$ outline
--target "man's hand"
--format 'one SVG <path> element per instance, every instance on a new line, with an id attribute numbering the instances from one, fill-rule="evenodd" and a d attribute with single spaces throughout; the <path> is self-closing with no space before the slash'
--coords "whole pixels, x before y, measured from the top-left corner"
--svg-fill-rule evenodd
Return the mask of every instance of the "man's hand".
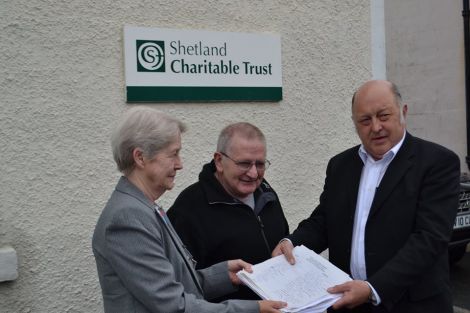
<path id="1" fill-rule="evenodd" d="M 244 269 L 246 271 L 250 273 L 252 273 L 252 265 L 240 259 L 236 259 L 238 260 L 229 260 L 228 263 L 228 267 L 229 275 L 231 282 L 235 285 L 239 285 L 243 283 L 241 281 L 236 274 L 239 271 Z"/>
<path id="2" fill-rule="evenodd" d="M 281 301 L 263 300 L 261 301 L 259 301 L 260 313 L 280 313 L 282 312 L 278 309 L 281 309 L 287 306 L 287 303 Z"/>
<path id="3" fill-rule="evenodd" d="M 370 296 L 372 291 L 367 282 L 360 280 L 354 280 L 326 289 L 330 293 L 343 293 L 343 295 L 338 301 L 333 304 L 333 309 L 339 309 L 345 307 L 351 309 L 357 306 L 367 302 Z"/>
<path id="4" fill-rule="evenodd" d="M 286 257 L 287 261 L 291 264 L 295 264 L 295 260 L 292 250 L 293 252 L 293 245 L 290 240 L 281 240 L 281 241 L 275 248 L 272 253 L 272 257 L 277 256 L 282 254 Z"/>

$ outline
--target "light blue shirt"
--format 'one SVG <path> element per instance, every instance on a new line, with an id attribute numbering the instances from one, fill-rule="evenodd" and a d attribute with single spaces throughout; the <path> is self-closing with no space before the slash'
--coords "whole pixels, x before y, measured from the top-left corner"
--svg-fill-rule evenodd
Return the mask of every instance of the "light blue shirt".
<path id="1" fill-rule="evenodd" d="M 361 176 L 357 199 L 353 230 L 351 253 L 350 268 L 353 279 L 363 280 L 367 280 L 367 273 L 366 269 L 364 241 L 365 229 L 369 214 L 376 190 L 380 183 L 388 167 L 398 152 L 403 143 L 406 134 L 405 130 L 402 139 L 379 160 L 375 160 L 371 155 L 366 152 L 363 145 L 361 145 L 358 152 L 360 157 L 364 164 L 362 171 Z M 373 291 L 377 304 L 380 303 L 380 298 L 373 287 L 369 284 Z"/>

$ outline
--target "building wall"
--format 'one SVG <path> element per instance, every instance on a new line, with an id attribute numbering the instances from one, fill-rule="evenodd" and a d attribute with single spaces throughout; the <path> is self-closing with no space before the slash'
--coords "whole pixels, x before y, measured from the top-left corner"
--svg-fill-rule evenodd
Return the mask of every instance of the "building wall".
<path id="1" fill-rule="evenodd" d="M 11 245 L 17 250 L 19 261 L 19 277 L 16 281 L 0 284 L 0 312 L 102 312 L 101 295 L 91 248 L 91 237 L 97 219 L 119 176 L 112 159 L 109 144 L 110 129 L 122 111 L 131 105 L 125 103 L 125 91 L 123 63 L 123 25 L 281 34 L 282 43 L 283 83 L 283 101 L 273 103 L 181 103 L 147 104 L 181 118 L 190 128 L 183 138 L 183 169 L 177 176 L 175 188 L 161 198 L 166 209 L 183 188 L 195 181 L 203 164 L 211 159 L 218 133 L 229 122 L 248 121 L 257 125 L 265 132 L 268 142 L 268 157 L 273 164 L 265 175 L 279 194 L 292 229 L 313 210 L 322 188 L 327 161 L 332 155 L 358 142 L 350 118 L 350 99 L 354 89 L 370 77 L 370 51 L 369 2 L 359 0 L 333 1 L 265 1 L 191 0 L 154 1 L 104 0 L 100 1 L 16 0 L 0 0 L 0 103 L 0 145 L 2 160 L 0 166 L 0 245 Z"/>
<path id="2" fill-rule="evenodd" d="M 416 0 L 385 1 L 387 78 L 397 83 L 409 108 L 407 122 L 408 130 L 413 134 L 444 145 L 458 154 L 461 160 L 462 171 L 469 171 L 465 163 L 466 149 L 465 91 L 464 68 L 464 49 L 462 7 L 462 0 L 451 0 L 447 1 L 433 0 L 424 1 Z"/>

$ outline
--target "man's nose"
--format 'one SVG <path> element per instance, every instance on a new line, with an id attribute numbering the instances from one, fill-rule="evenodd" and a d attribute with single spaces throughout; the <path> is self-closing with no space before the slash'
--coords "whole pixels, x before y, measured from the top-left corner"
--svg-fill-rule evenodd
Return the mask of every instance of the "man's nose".
<path id="1" fill-rule="evenodd" d="M 372 121 L 372 131 L 378 133 L 376 132 L 380 132 L 382 128 L 382 123 L 379 119 L 375 118 L 373 118 Z"/>
<path id="2" fill-rule="evenodd" d="M 258 171 L 256 167 L 256 164 L 254 163 L 252 163 L 248 171 L 247 170 L 247 175 L 254 178 L 258 177 Z"/>

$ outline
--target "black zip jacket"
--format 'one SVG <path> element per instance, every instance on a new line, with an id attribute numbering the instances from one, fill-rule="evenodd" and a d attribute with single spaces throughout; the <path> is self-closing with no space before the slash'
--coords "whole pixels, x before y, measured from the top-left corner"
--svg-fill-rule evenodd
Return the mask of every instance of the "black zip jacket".
<path id="1" fill-rule="evenodd" d="M 182 240 L 197 262 L 197 269 L 204 268 L 222 261 L 240 258 L 252 264 L 257 264 L 270 258 L 272 251 L 281 239 L 289 234 L 288 224 L 277 195 L 268 183 L 264 180 L 254 194 L 255 200 L 255 210 L 229 195 L 218 181 L 214 175 L 216 170 L 214 160 L 204 166 L 199 176 L 199 181 L 183 190 L 167 213 L 172 223 Z M 221 301 L 227 299 L 260 299 L 245 286 L 241 286 L 238 292 L 216 300 Z"/>

